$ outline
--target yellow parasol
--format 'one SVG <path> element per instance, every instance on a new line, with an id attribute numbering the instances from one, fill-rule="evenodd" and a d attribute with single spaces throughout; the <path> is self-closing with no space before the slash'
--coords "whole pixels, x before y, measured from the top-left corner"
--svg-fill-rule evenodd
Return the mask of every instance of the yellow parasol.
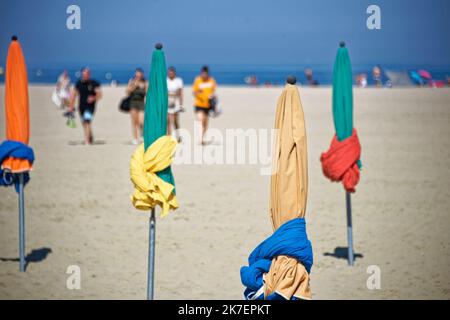
<path id="1" fill-rule="evenodd" d="M 307 200 L 308 182 L 307 143 L 304 115 L 299 93 L 294 77 L 289 77 L 288 82 L 278 100 L 276 112 L 275 128 L 277 131 L 273 156 L 270 196 L 270 215 L 274 232 L 286 222 L 293 219 L 305 217 Z M 265 275 L 265 296 L 270 295 L 274 291 L 285 297 L 294 296 L 298 298 L 311 299 L 311 293 L 309 285 L 309 275 L 304 266 L 296 259 L 285 256 L 278 256 L 272 260 L 270 271 Z"/>
<path id="2" fill-rule="evenodd" d="M 309 284 L 309 275 L 313 262 L 313 254 L 311 244 L 307 237 L 305 216 L 308 185 L 307 148 L 304 116 L 295 77 L 290 76 L 277 104 L 275 125 L 276 135 L 272 166 L 271 187 L 269 209 L 274 233 L 255 248 L 248 258 L 249 265 L 241 268 L 241 280 L 245 287 L 244 295 L 247 300 L 265 299 L 272 300 L 284 299 L 288 300 L 305 299 L 311 299 L 312 295 Z"/>

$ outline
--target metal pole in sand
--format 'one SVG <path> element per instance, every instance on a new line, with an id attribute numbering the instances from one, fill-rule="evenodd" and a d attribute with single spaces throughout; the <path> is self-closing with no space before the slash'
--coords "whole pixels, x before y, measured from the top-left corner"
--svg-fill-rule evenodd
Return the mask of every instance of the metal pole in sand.
<path id="1" fill-rule="evenodd" d="M 154 276 L 155 254 L 155 238 L 156 226 L 155 211 L 154 207 L 151 211 L 150 223 L 149 242 L 149 248 L 148 271 L 148 279 L 147 296 L 147 300 L 153 300 L 154 298 Z"/>
<path id="2" fill-rule="evenodd" d="M 20 270 L 21 272 L 25 272 L 25 227 L 24 192 L 24 173 L 20 173 L 18 174 L 19 180 L 19 252 Z"/>
<path id="3" fill-rule="evenodd" d="M 352 225 L 352 219 L 351 198 L 351 194 L 348 192 L 346 192 L 346 201 L 347 221 L 347 227 L 348 247 L 348 262 L 349 266 L 353 266 L 354 262 L 353 240 Z"/>

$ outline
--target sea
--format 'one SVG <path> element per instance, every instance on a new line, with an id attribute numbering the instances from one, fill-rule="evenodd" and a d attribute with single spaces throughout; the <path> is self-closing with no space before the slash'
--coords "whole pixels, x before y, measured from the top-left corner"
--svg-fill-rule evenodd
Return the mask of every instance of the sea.
<path id="1" fill-rule="evenodd" d="M 250 77 L 255 77 L 258 85 L 280 85 L 284 84 L 287 76 L 292 75 L 296 76 L 298 84 L 302 85 L 307 83 L 304 71 L 308 68 L 313 69 L 313 78 L 317 81 L 319 85 L 331 85 L 332 81 L 332 65 L 259 65 L 255 66 L 245 65 L 210 65 L 211 74 L 216 80 L 219 85 L 240 86 L 248 86 Z M 149 66 L 139 65 L 129 65 L 113 64 L 109 65 L 96 64 L 88 65 L 92 73 L 92 78 L 103 84 L 114 84 L 121 85 L 126 84 L 133 75 L 136 68 L 141 66 L 147 76 L 149 73 Z M 28 79 L 30 84 L 52 84 L 56 83 L 58 77 L 64 69 L 68 71 L 73 83 L 80 77 L 82 66 L 71 65 L 33 66 L 28 68 Z M 434 80 L 440 80 L 446 82 L 450 75 L 450 67 L 440 67 L 387 65 L 388 66 L 381 66 L 382 70 L 388 70 L 400 72 L 423 69 L 429 71 L 432 75 Z M 182 78 L 185 84 L 191 84 L 199 73 L 201 65 L 182 64 L 176 66 L 177 75 Z M 368 85 L 375 84 L 370 72 L 375 65 L 362 65 L 360 66 L 353 66 L 353 73 L 355 79 L 357 74 L 365 73 L 367 75 Z M 4 82 L 4 68 L 0 67 L 0 82 Z M 388 78 L 383 74 L 382 82 L 385 84 L 389 83 Z"/>

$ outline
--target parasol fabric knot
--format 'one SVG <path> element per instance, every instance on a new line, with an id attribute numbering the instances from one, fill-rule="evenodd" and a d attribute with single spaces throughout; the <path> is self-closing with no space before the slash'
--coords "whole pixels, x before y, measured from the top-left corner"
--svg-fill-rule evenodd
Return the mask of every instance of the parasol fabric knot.
<path id="1" fill-rule="evenodd" d="M 17 192 L 19 192 L 19 184 L 18 173 L 24 173 L 24 184 L 26 185 L 30 179 L 29 172 L 32 168 L 33 163 L 35 159 L 33 149 L 27 145 L 19 141 L 10 140 L 6 140 L 0 144 L 0 186 L 8 186 L 14 184 Z"/>
<path id="2" fill-rule="evenodd" d="M 131 197 L 131 200 L 134 207 L 140 210 L 152 210 L 157 204 L 162 208 L 161 217 L 166 216 L 171 209 L 173 210 L 178 208 L 178 202 L 174 192 L 174 186 L 158 177 L 157 173 L 166 168 L 173 162 L 173 158 L 177 144 L 176 140 L 170 136 L 163 136 L 158 139 L 144 151 L 144 144 L 140 144 L 133 154 L 130 163 L 130 177 L 134 187 L 134 191 Z"/>
<path id="3" fill-rule="evenodd" d="M 313 263 L 313 250 L 306 232 L 306 222 L 304 218 L 296 218 L 286 222 L 277 229 L 272 235 L 262 242 L 253 250 L 248 259 L 248 266 L 243 266 L 240 271 L 241 279 L 242 284 L 246 287 L 244 294 L 245 299 L 250 300 L 259 300 L 263 299 L 270 300 L 287 299 L 285 300 L 311 299 L 311 291 L 309 285 L 309 276 Z"/>
<path id="4" fill-rule="evenodd" d="M 336 182 L 341 181 L 347 192 L 355 192 L 355 188 L 359 181 L 360 177 L 360 163 L 359 161 L 361 153 L 361 146 L 355 129 L 353 129 L 352 135 L 342 141 L 338 141 L 336 134 L 332 140 L 329 150 L 322 154 L 320 160 L 322 164 L 322 168 L 324 175 L 332 181 Z"/>

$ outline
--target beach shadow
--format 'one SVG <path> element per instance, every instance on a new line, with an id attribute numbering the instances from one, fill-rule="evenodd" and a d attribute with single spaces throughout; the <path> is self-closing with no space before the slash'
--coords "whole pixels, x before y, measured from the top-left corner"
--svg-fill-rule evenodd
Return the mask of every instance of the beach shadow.
<path id="1" fill-rule="evenodd" d="M 81 140 L 70 140 L 72 141 L 68 141 L 68 145 L 73 146 L 85 146 L 86 144 Z M 106 143 L 106 141 L 104 140 L 96 140 L 91 144 L 94 145 L 105 145 Z"/>
<path id="2" fill-rule="evenodd" d="M 106 141 L 104 140 L 96 140 L 91 144 L 96 145 L 105 145 L 106 143 Z"/>
<path id="3" fill-rule="evenodd" d="M 46 259 L 48 255 L 52 252 L 51 248 L 43 247 L 44 248 L 34 249 L 25 257 L 25 271 L 28 266 L 29 263 L 35 263 L 40 262 Z M 19 262 L 20 258 L 6 258 L 0 257 L 0 261 L 3 262 Z"/>
<path id="4" fill-rule="evenodd" d="M 347 260 L 348 258 L 348 247 L 336 247 L 333 253 L 327 252 L 326 252 L 322 255 L 326 256 L 330 256 L 339 259 L 343 259 Z M 363 254 L 354 252 L 354 260 L 356 260 L 358 258 L 363 258 Z"/>

